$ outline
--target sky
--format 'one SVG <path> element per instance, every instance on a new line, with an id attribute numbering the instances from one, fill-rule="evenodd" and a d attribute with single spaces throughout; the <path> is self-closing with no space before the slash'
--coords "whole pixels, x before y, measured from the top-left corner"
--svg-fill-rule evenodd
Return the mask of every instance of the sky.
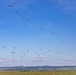
<path id="1" fill-rule="evenodd" d="M 76 28 L 76 0 L 0 0 L 0 67 L 9 66 L 42 66 L 46 65 L 51 66 L 57 66 L 76 65 Z"/>

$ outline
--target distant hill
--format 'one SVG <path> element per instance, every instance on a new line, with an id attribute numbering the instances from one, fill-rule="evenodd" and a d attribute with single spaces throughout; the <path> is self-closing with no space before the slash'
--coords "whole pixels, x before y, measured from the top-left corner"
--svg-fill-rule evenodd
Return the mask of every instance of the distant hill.
<path id="1" fill-rule="evenodd" d="M 27 67 L 21 66 L 18 66 L 14 67 L 0 67 L 0 71 L 42 71 L 49 70 L 47 71 L 54 70 L 76 70 L 76 66 L 33 66 Z"/>

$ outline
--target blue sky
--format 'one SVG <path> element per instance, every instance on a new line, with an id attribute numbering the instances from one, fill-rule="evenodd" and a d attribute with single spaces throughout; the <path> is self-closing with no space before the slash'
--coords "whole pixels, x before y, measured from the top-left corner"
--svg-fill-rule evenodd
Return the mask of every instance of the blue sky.
<path id="1" fill-rule="evenodd" d="M 1 0 L 0 3 L 0 66 L 36 66 L 49 65 L 53 66 L 54 65 L 58 66 L 69 65 L 76 65 L 76 59 L 75 61 L 76 55 L 76 18 L 76 1 L 74 0 Z M 9 6 L 13 5 L 12 6 L 12 7 Z"/>

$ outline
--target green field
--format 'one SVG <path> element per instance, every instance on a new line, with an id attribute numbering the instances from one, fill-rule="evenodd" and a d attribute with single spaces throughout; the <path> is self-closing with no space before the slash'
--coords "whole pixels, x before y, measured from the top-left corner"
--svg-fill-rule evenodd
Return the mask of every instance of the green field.
<path id="1" fill-rule="evenodd" d="M 76 71 L 45 71 L 33 72 L 34 71 L 30 72 L 32 71 L 28 72 L 22 72 L 10 71 L 2 71 L 1 70 L 0 75 L 76 75 Z"/>

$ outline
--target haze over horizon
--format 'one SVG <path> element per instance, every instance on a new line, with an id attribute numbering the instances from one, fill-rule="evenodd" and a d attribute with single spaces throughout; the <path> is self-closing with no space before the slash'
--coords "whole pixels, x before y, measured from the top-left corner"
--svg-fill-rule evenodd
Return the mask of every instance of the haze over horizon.
<path id="1" fill-rule="evenodd" d="M 0 67 L 9 66 L 41 66 L 45 65 L 56 66 L 72 65 L 76 65 L 76 0 L 1 0 L 0 3 Z"/>

